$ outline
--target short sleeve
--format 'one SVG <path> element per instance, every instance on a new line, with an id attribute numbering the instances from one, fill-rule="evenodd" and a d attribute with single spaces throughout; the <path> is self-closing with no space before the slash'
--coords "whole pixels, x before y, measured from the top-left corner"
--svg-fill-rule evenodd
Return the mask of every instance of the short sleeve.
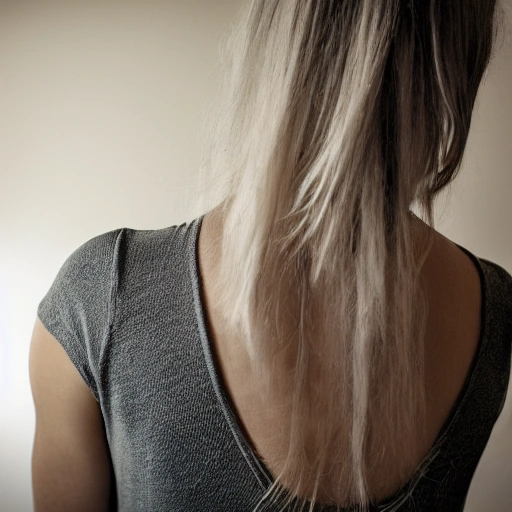
<path id="1" fill-rule="evenodd" d="M 100 401 L 99 370 L 103 348 L 108 341 L 109 329 L 113 312 L 112 288 L 114 260 L 116 256 L 118 239 L 122 229 L 117 229 L 94 237 L 77 248 L 64 262 L 48 291 L 39 304 L 37 310 L 37 315 L 46 328 L 63 347 L 98 402 Z"/>

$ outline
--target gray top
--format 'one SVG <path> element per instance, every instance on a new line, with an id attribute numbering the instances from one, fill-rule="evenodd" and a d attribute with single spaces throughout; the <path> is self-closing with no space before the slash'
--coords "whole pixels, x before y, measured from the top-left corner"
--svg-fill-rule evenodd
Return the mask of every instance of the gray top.
<path id="1" fill-rule="evenodd" d="M 117 229 L 92 238 L 76 249 L 63 264 L 50 288 L 38 306 L 38 317 L 64 348 L 101 406 L 117 487 L 117 510 L 124 512 L 230 511 L 251 512 L 273 481 L 272 475 L 256 454 L 222 381 L 208 335 L 201 296 L 197 254 L 197 239 L 203 216 L 186 223 L 157 230 Z M 401 504 L 397 511 L 462 511 L 472 477 L 505 401 L 510 373 L 512 337 L 512 276 L 497 264 L 475 256 L 461 246 L 477 266 L 482 284 L 482 324 L 478 349 L 463 388 L 427 459 L 435 459 L 426 473 L 420 468 L 402 489 L 371 510 L 385 511 L 393 503 Z M 279 510 L 275 504 L 257 510 Z M 319 506 L 314 510 L 336 510 Z"/>

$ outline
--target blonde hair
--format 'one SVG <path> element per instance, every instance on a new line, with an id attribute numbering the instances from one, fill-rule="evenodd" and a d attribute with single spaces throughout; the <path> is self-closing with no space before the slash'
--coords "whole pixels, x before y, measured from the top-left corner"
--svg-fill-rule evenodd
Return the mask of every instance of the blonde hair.
<path id="1" fill-rule="evenodd" d="M 476 92 L 490 57 L 493 39 L 495 2 L 488 0 L 410 0 L 253 0 L 229 39 L 224 102 L 216 115 L 210 139 L 211 146 L 202 173 L 203 206 L 220 194 L 225 218 L 217 300 L 226 319 L 247 350 L 255 376 L 261 381 L 269 405 L 285 375 L 290 383 L 291 423 L 285 427 L 290 443 L 283 469 L 263 499 L 280 511 L 295 498 L 314 506 L 320 481 L 326 477 L 348 504 L 367 511 L 369 476 L 387 460 L 404 462 L 398 471 L 405 482 L 412 469 L 401 453 L 425 432 L 424 342 L 428 304 L 419 273 L 433 242 L 431 230 L 416 254 L 413 244 L 411 204 L 416 201 L 430 227 L 434 225 L 433 198 L 456 176 L 466 144 Z M 327 455 L 336 457 L 336 474 L 325 474 Z M 287 502 L 278 509 L 276 495 L 285 492 Z M 314 486 L 306 483 L 308 474 L 316 475 Z"/>

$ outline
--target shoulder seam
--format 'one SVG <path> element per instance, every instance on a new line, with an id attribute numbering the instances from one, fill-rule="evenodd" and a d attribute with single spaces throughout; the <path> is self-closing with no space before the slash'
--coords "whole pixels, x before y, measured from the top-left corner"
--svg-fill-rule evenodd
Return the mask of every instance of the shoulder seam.
<path id="1" fill-rule="evenodd" d="M 125 231 L 125 228 L 120 228 L 115 239 L 114 247 L 110 264 L 110 295 L 108 309 L 109 307 L 108 316 L 108 324 L 107 339 L 104 341 L 108 342 L 111 335 L 111 331 L 114 319 L 116 307 L 117 289 L 116 275 L 117 267 L 116 262 L 120 253 L 120 248 L 122 241 L 122 237 Z"/>
<path id="2" fill-rule="evenodd" d="M 116 277 L 117 266 L 116 263 L 120 252 L 120 248 L 122 241 L 122 236 L 126 230 L 126 228 L 119 228 L 110 232 L 116 234 L 110 261 L 109 276 L 109 298 L 107 307 L 108 309 L 104 338 L 102 341 L 99 365 L 99 378 L 103 374 L 102 367 L 104 359 L 103 352 L 110 342 L 113 324 L 116 311 L 117 286 Z"/>

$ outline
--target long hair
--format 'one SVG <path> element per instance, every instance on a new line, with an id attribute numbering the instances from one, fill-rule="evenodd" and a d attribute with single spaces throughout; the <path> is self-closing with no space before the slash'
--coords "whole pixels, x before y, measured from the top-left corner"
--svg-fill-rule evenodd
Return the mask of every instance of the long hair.
<path id="1" fill-rule="evenodd" d="M 216 301 L 229 325 L 246 350 L 267 404 L 278 397 L 289 397 L 290 424 L 276 426 L 288 445 L 281 471 L 259 505 L 278 511 L 277 496 L 287 497 L 282 509 L 291 503 L 332 504 L 334 500 L 317 492 L 321 483 L 329 483 L 345 506 L 358 506 L 364 511 L 371 502 L 370 483 L 387 461 L 403 461 L 399 471 L 404 484 L 414 469 L 414 454 L 409 449 L 426 430 L 424 348 L 428 302 L 419 273 L 433 244 L 433 230 L 427 230 L 421 247 L 413 246 L 414 215 L 410 208 L 415 203 L 430 227 L 434 227 L 434 198 L 458 173 L 469 130 L 476 93 L 490 57 L 495 34 L 495 0 L 253 0 L 232 32 L 228 45 L 225 97 L 215 118 L 208 156 L 202 171 L 203 205 L 222 189 L 220 207 L 225 218 Z M 336 463 L 327 469 L 327 457 Z"/>

